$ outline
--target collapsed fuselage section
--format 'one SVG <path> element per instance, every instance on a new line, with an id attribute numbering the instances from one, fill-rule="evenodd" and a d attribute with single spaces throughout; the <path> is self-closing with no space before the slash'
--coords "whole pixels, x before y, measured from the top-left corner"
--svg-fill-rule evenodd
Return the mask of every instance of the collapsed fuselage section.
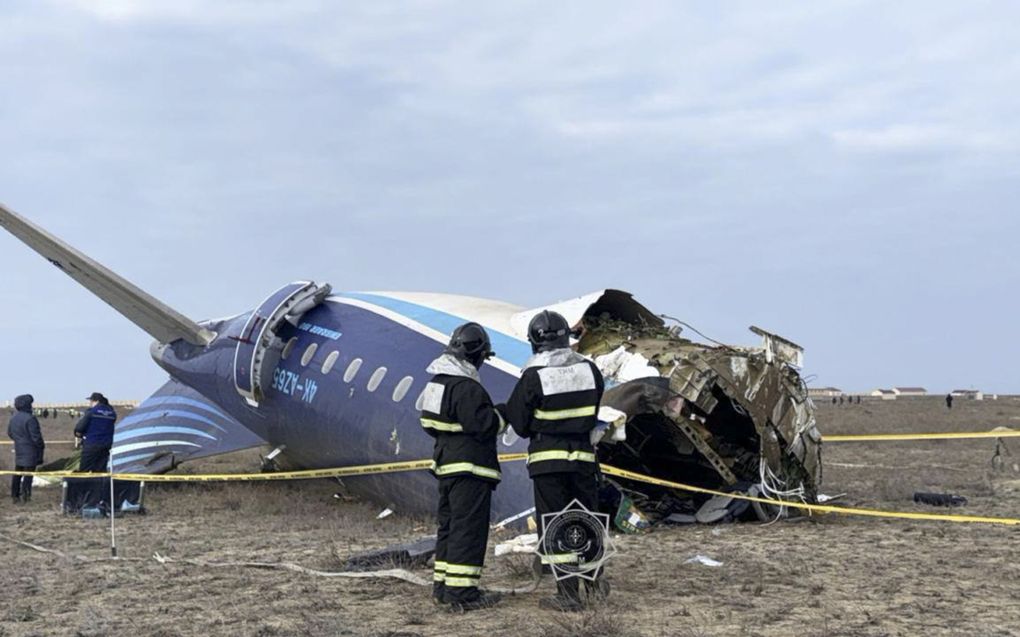
<path id="1" fill-rule="evenodd" d="M 800 361 L 800 349 L 787 340 L 759 330 L 764 337 L 763 347 L 753 348 L 700 344 L 684 338 L 679 328 L 668 328 L 661 322 L 621 320 L 604 312 L 584 316 L 585 332 L 578 349 L 595 360 L 611 383 L 602 403 L 626 414 L 626 441 L 600 445 L 599 457 L 602 462 L 669 480 L 717 490 L 746 492 L 753 486 L 759 493 L 790 494 L 805 500 L 814 500 L 820 478 L 821 439 L 815 423 L 813 406 L 794 363 Z M 647 485 L 627 484 L 623 485 L 650 496 L 652 509 L 660 505 L 667 492 Z"/>

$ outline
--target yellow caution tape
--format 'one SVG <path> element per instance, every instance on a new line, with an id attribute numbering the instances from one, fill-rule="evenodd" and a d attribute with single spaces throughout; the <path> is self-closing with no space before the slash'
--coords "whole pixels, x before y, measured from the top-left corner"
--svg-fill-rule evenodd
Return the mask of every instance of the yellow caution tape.
<path id="1" fill-rule="evenodd" d="M 826 435 L 822 437 L 823 442 L 866 442 L 889 441 L 940 440 L 969 439 L 1004 438 L 1020 437 L 1020 430 L 1003 428 L 999 430 L 968 432 L 914 433 L 882 434 L 862 434 Z M 499 458 L 512 458 L 512 460 L 524 459 L 527 455 L 517 454 L 503 454 Z M 47 441 L 46 444 L 74 444 L 74 440 Z M 13 445 L 13 441 L 0 441 L 0 445 Z"/>
<path id="2" fill-rule="evenodd" d="M 815 512 L 885 518 L 964 523 L 984 523 L 1006 525 L 1020 525 L 1020 519 L 995 517 L 888 511 L 778 500 L 714 490 L 657 478 L 601 463 L 600 468 L 604 474 L 641 482 L 690 492 L 736 499 Z M 412 461 L 354 466 L 350 467 L 271 473 L 245 474 L 205 474 L 201 475 L 116 473 L 112 476 L 121 480 L 153 482 L 218 482 L 241 481 L 273 481 L 327 478 L 382 474 L 431 469 L 432 460 Z M 110 473 L 85 473 L 64 471 L 46 472 L 0 471 L 0 475 L 31 475 L 47 478 L 110 478 Z M 500 454 L 500 462 L 512 462 L 526 459 L 527 453 Z"/>
<path id="3" fill-rule="evenodd" d="M 431 460 L 410 461 L 353 466 L 348 467 L 265 473 L 186 474 L 144 474 L 96 472 L 88 473 L 72 471 L 40 471 L 32 472 L 22 471 L 0 470 L 0 476 L 31 475 L 43 478 L 107 478 L 112 476 L 120 480 L 155 482 L 219 482 L 242 481 L 278 481 L 343 477 L 427 470 L 431 469 L 433 464 Z M 527 457 L 527 453 L 500 454 L 499 461 L 504 462 L 524 461 Z"/>
<path id="4" fill-rule="evenodd" d="M 782 506 L 815 512 L 886 518 L 973 523 L 986 523 L 1008 525 L 1020 525 L 1020 519 L 993 517 L 885 511 L 881 510 L 843 507 L 776 500 L 735 493 L 723 492 L 665 480 L 603 464 L 600 468 L 604 474 L 686 491 L 762 503 L 774 506 Z"/>
<path id="5" fill-rule="evenodd" d="M 867 442 L 892 441 L 941 440 L 972 439 L 999 438 L 1020 437 L 1020 431 L 1009 429 L 1004 429 L 1000 431 L 968 432 L 918 433 L 888 434 L 827 435 L 822 437 L 823 442 Z"/>
<path id="6" fill-rule="evenodd" d="M 426 470 L 432 467 L 432 460 L 418 460 L 403 462 L 354 466 L 350 467 L 267 473 L 194 474 L 146 474 L 97 472 L 89 473 L 65 471 L 32 472 L 0 471 L 0 475 L 31 475 L 43 478 L 107 478 L 112 476 L 120 480 L 154 482 L 222 482 L 245 481 L 278 481 L 342 477 Z"/>

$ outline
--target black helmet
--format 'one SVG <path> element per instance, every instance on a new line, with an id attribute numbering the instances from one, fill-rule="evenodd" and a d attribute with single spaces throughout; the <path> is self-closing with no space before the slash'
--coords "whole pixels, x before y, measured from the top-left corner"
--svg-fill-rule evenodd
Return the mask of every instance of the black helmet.
<path id="1" fill-rule="evenodd" d="M 528 329 L 528 338 L 534 353 L 569 347 L 571 332 L 568 322 L 561 314 L 549 310 L 545 310 L 532 317 Z"/>
<path id="2" fill-rule="evenodd" d="M 445 351 L 455 357 L 470 363 L 477 368 L 481 367 L 485 360 L 493 356 L 490 339 L 484 328 L 477 323 L 471 322 L 460 326 L 453 332 L 448 346 Z"/>

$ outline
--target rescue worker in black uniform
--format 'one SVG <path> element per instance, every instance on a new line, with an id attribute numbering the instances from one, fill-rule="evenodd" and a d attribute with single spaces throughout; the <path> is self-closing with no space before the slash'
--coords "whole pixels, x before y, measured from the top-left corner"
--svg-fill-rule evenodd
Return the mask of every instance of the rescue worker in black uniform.
<path id="1" fill-rule="evenodd" d="M 529 439 L 528 470 L 533 481 L 535 502 L 540 536 L 543 530 L 542 515 L 562 511 L 575 499 L 591 511 L 597 511 L 599 473 L 591 434 L 598 424 L 597 413 L 604 389 L 604 380 L 596 365 L 570 348 L 571 328 L 562 315 L 547 310 L 535 315 L 529 325 L 528 336 L 534 355 L 527 363 L 506 406 L 505 416 L 519 436 Z M 583 607 L 577 577 L 557 581 L 557 596 L 540 601 L 541 607 L 576 612 Z M 599 573 L 595 582 L 584 581 L 589 598 L 603 598 L 609 594 L 608 584 Z M 572 555 L 542 555 L 543 565 L 577 558 Z"/>
<path id="2" fill-rule="evenodd" d="M 505 428 L 505 422 L 480 382 L 478 371 L 486 360 L 493 355 L 488 335 L 478 323 L 466 323 L 455 330 L 445 352 L 426 369 L 434 376 L 424 389 L 421 417 L 423 429 L 435 439 L 432 471 L 438 480 L 439 500 L 437 513 L 438 525 L 435 559 L 433 597 L 437 603 L 450 605 L 453 610 L 468 611 L 494 606 L 501 599 L 498 594 L 481 591 L 478 586 L 483 567 L 490 522 L 490 509 L 492 493 L 501 478 L 496 446 L 497 437 Z"/>

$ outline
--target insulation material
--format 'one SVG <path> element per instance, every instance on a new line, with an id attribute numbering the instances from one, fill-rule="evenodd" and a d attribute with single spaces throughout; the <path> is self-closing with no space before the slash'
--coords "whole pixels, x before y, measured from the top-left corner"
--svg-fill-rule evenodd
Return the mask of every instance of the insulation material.
<path id="1" fill-rule="evenodd" d="M 624 346 L 620 346 L 611 353 L 596 357 L 594 361 L 605 378 L 623 383 L 642 378 L 660 377 L 659 371 L 651 365 L 646 357 L 639 353 L 629 352 Z"/>

